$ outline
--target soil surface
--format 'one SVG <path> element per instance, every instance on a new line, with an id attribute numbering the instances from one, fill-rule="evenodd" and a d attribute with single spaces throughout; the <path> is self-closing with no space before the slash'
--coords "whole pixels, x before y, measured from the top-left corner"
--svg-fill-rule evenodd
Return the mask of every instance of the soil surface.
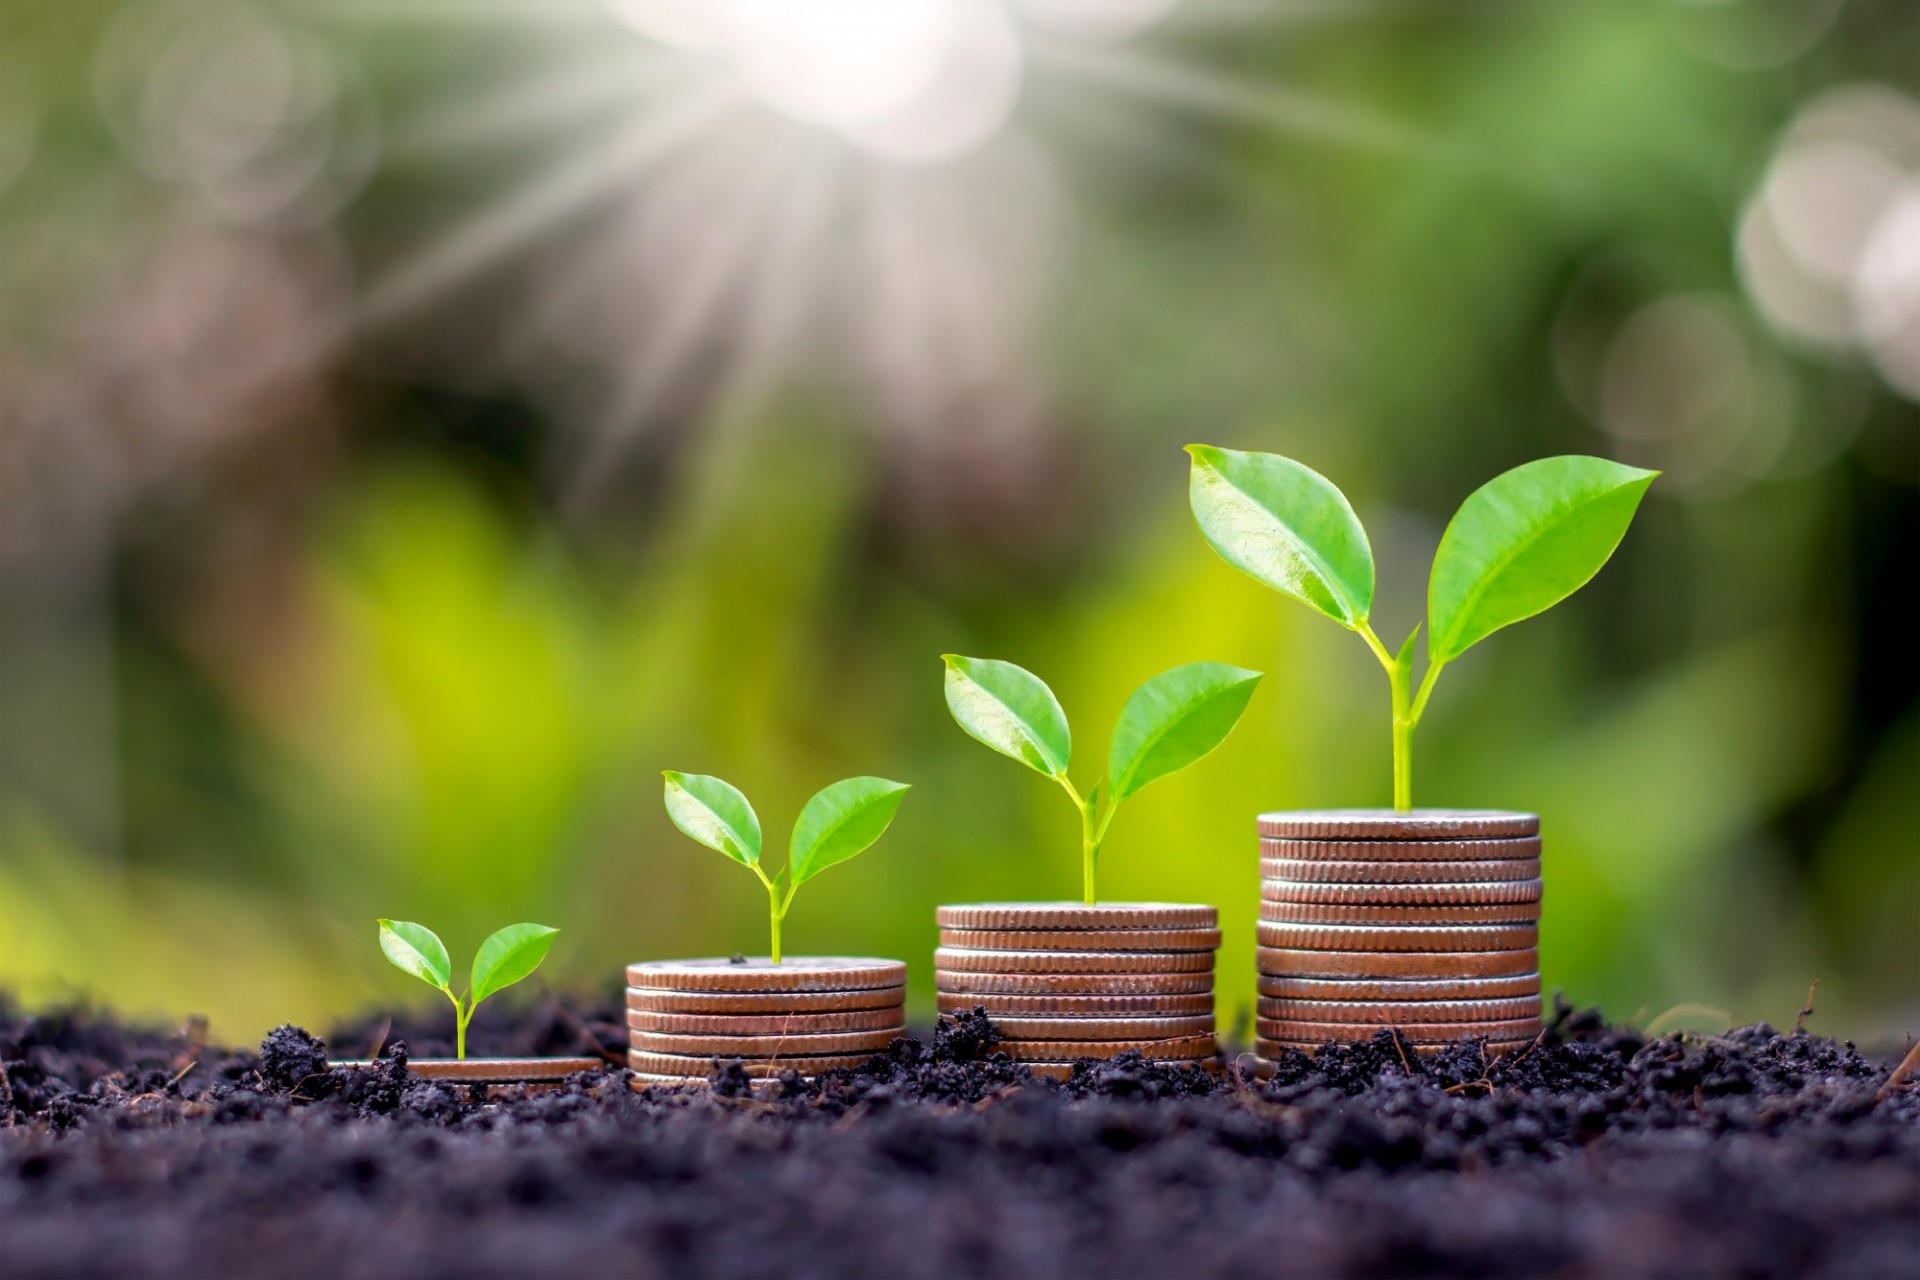
<path id="1" fill-rule="evenodd" d="M 574 1076 L 558 1091 L 493 1090 L 492 1099 L 408 1077 L 406 1048 L 372 1023 L 319 1039 L 281 1027 L 253 1055 L 209 1048 L 194 1034 L 146 1032 L 85 1011 L 27 1017 L 0 1001 L 0 1276 L 877 1276 L 1920 1276 L 1920 1086 L 1886 1087 L 1892 1065 L 1817 1036 L 1753 1026 L 1718 1037 L 1647 1037 L 1562 1007 L 1538 1045 L 1488 1067 L 1472 1042 L 1422 1061 L 1391 1040 L 1288 1057 L 1271 1081 L 1121 1061 L 1084 1068 L 1067 1083 L 1037 1081 L 991 1049 L 991 1025 L 972 1014 L 848 1071 L 753 1097 L 739 1074 L 718 1073 L 711 1093 L 632 1092 L 619 1069 Z M 542 1011 L 489 1008 L 471 1046 L 476 1054 L 577 1053 L 588 1036 L 617 1057 L 625 1032 L 614 1004 L 579 1017 L 550 1004 Z M 325 1056 L 359 1057 L 378 1044 L 387 1054 L 377 1070 L 329 1069 Z M 448 1047 L 406 1026 L 405 1039 L 424 1054 Z"/>

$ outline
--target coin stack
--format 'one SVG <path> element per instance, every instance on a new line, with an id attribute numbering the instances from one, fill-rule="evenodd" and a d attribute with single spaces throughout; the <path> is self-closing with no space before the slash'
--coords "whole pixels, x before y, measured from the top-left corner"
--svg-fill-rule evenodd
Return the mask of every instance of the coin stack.
<path id="1" fill-rule="evenodd" d="M 630 1030 L 629 1062 L 636 1086 L 703 1083 L 718 1062 L 739 1061 L 751 1077 L 765 1078 L 792 1070 L 804 1075 L 859 1065 L 904 1032 L 905 964 L 894 960 L 840 957 L 792 957 L 775 966 L 767 958 L 661 961 L 628 966 L 627 1017 Z"/>
<path id="2" fill-rule="evenodd" d="M 1419 1052 L 1433 1052 L 1463 1036 L 1483 1037 L 1489 1054 L 1515 1049 L 1536 1039 L 1541 1029 L 1537 941 L 1542 886 L 1537 815 L 1506 812 L 1458 810 L 1331 810 L 1264 814 L 1257 819 L 1261 848 L 1262 901 L 1258 933 L 1259 991 L 1256 1054 L 1270 1059 L 1280 1047 L 1310 1050 L 1329 1041 L 1367 1040 L 1379 1028 L 1393 1027 Z"/>
<path id="3" fill-rule="evenodd" d="M 986 903 L 938 907 L 941 946 L 935 953 L 937 996 L 942 1013 L 984 1008 L 1002 1035 L 998 1048 L 1041 1074 L 1064 1078 L 1077 1058 L 1113 1058 L 1130 1049 L 1156 1061 L 1196 1062 L 1214 1055 L 1213 989 L 1214 955 L 1220 941 L 1215 907 L 1179 904 Z"/>

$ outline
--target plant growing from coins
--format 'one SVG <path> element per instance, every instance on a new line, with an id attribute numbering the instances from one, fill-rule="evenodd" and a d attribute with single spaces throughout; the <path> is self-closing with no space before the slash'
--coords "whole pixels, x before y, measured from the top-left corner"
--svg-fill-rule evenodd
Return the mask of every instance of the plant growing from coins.
<path id="1" fill-rule="evenodd" d="M 1121 711 L 1110 740 L 1107 773 L 1082 795 L 1070 779 L 1071 734 L 1064 711 L 1050 688 L 1036 675 L 1010 662 L 944 654 L 946 703 L 959 726 L 973 737 L 1061 785 L 1080 813 L 1084 903 L 1096 904 L 1098 855 L 1119 805 L 1152 782 L 1195 763 L 1220 745 L 1238 722 L 1263 674 L 1220 663 L 1202 662 L 1177 667 L 1150 678 L 1131 695 Z"/>
<path id="2" fill-rule="evenodd" d="M 770 877 L 762 865 L 762 830 L 756 813 L 743 793 L 718 777 L 665 771 L 665 807 L 673 823 L 690 838 L 750 868 L 769 893 L 770 959 L 776 966 L 782 961 L 781 928 L 798 888 L 821 872 L 866 850 L 887 830 L 903 800 L 909 785 L 869 776 L 844 779 L 818 791 L 804 804 L 792 831 L 786 865 Z"/>
<path id="3" fill-rule="evenodd" d="M 1564 456 L 1537 460 L 1505 472 L 1469 495 L 1449 522 L 1433 560 L 1428 591 L 1427 664 L 1416 688 L 1413 678 L 1414 650 L 1423 624 L 1417 624 L 1397 651 L 1390 651 L 1370 625 L 1376 575 L 1370 543 L 1348 500 L 1329 480 L 1296 461 L 1271 453 L 1239 452 L 1199 444 L 1189 446 L 1191 510 L 1204 536 L 1223 560 L 1274 589 L 1301 601 L 1362 637 L 1385 670 L 1390 684 L 1395 809 L 1412 808 L 1412 741 L 1441 670 L 1496 630 L 1544 611 L 1579 589 L 1603 567 L 1622 539 L 1647 488 L 1659 473 L 1592 457 Z"/>
<path id="4" fill-rule="evenodd" d="M 472 964 L 468 989 L 462 997 L 451 990 L 451 965 L 446 947 L 435 933 L 419 923 L 378 919 L 380 948 L 392 964 L 445 994 L 452 1001 L 456 1015 L 456 1056 L 464 1060 L 466 1031 L 477 1007 L 484 999 L 530 976 L 544 959 L 558 929 L 534 923 L 511 924 L 490 935 L 478 948 Z"/>

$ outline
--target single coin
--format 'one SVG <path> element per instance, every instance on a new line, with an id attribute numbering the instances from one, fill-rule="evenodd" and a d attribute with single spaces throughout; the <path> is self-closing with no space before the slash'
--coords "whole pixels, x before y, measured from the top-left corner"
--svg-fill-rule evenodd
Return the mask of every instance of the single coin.
<path id="1" fill-rule="evenodd" d="M 994 1046 L 994 1051 L 1003 1052 L 1016 1060 L 1067 1061 L 1082 1057 L 1104 1059 L 1116 1057 L 1128 1051 L 1136 1051 L 1149 1060 L 1192 1060 L 1210 1057 L 1215 1053 L 1214 1036 L 1207 1034 L 1148 1041 L 1130 1039 L 1115 1041 L 1005 1040 Z"/>
<path id="2" fill-rule="evenodd" d="M 1417 809 L 1405 812 L 1373 809 L 1333 809 L 1274 812 L 1259 815 L 1256 822 L 1259 835 L 1287 839 L 1416 840 L 1439 840 L 1533 836 L 1539 834 L 1539 816 L 1521 812 L 1461 809 Z"/>
<path id="3" fill-rule="evenodd" d="M 842 991 L 812 992 L 686 992 L 628 987 L 625 995 L 628 1009 L 654 1012 L 728 1015 L 804 1013 L 898 1009 L 904 1005 L 905 987 L 899 985 Z"/>
<path id="4" fill-rule="evenodd" d="M 1392 1003 L 1423 1000 L 1461 1001 L 1512 998 L 1530 996 L 1537 998 L 1542 988 L 1538 972 L 1490 977 L 1460 977 L 1437 979 L 1406 977 L 1314 977 L 1261 973 L 1257 988 L 1260 997 L 1337 1001 L 1371 1000 Z"/>
<path id="5" fill-rule="evenodd" d="M 1539 1034 L 1541 1024 L 1537 1017 L 1479 1022 L 1410 1024 L 1378 1023 L 1371 1025 L 1282 1020 L 1262 1018 L 1255 1023 L 1258 1038 L 1283 1041 L 1350 1040 L 1369 1039 L 1376 1030 L 1392 1028 L 1412 1043 L 1450 1043 L 1463 1037 L 1483 1038 L 1496 1041 L 1529 1039 Z"/>
<path id="6" fill-rule="evenodd" d="M 970 1012 L 977 1007 L 987 1008 L 993 1018 L 1008 1017 L 1075 1018 L 1212 1016 L 1214 1001 L 1211 992 L 1188 995 L 1083 995 L 1032 995 L 941 993 L 936 994 L 940 1013 Z"/>
<path id="7" fill-rule="evenodd" d="M 601 1070 L 609 1065 L 603 1059 L 573 1057 L 537 1058 L 478 1058 L 454 1059 L 413 1058 L 408 1063 L 408 1073 L 427 1079 L 478 1084 L 496 1084 L 559 1081 L 577 1072 Z M 359 1069 L 381 1065 L 385 1059 L 332 1060 L 329 1066 Z"/>
<path id="8" fill-rule="evenodd" d="M 1312 1056 L 1329 1043 L 1325 1040 L 1313 1041 L 1279 1041 L 1267 1039 L 1255 1039 L 1255 1053 L 1268 1060 L 1277 1057 L 1280 1049 L 1291 1049 Z M 1534 1037 L 1508 1041 L 1488 1041 L 1481 1045 L 1489 1062 L 1504 1055 L 1524 1049 L 1535 1042 Z M 1425 1043 L 1408 1041 L 1405 1045 L 1417 1056 L 1430 1056 L 1442 1052 L 1451 1046 L 1452 1042 L 1440 1043 Z"/>
<path id="9" fill-rule="evenodd" d="M 904 985 L 907 973 L 906 964 L 895 960 L 852 957 L 788 957 L 777 966 L 765 957 L 749 957 L 741 964 L 722 958 L 646 962 L 627 966 L 629 986 L 647 989 L 681 991 L 776 992 L 838 992 L 853 989 L 888 987 Z"/>
<path id="10" fill-rule="evenodd" d="M 1217 928 L 1217 907 L 1195 904 L 1151 903 L 1003 902 L 943 905 L 936 909 L 936 923 L 944 929 L 1026 930 Z"/>
<path id="11" fill-rule="evenodd" d="M 706 1014 L 663 1013 L 628 1009 L 627 1022 L 630 1030 L 669 1034 L 712 1035 L 810 1035 L 882 1030 L 898 1027 L 904 1023 L 903 1009 L 896 1007 L 882 1009 L 816 1013 L 763 1014 L 735 1016 Z"/>
<path id="12" fill-rule="evenodd" d="M 1340 861 L 1508 861 L 1540 857 L 1541 847 L 1539 836 L 1498 839 L 1450 840 L 1297 840 L 1260 837 L 1260 853 L 1263 857 L 1287 860 Z"/>
<path id="13" fill-rule="evenodd" d="M 942 994 L 984 997 L 995 995 L 1099 995 L 1103 996 L 1182 995 L 1211 993 L 1214 979 L 1212 972 L 1189 974 L 1008 974 L 955 972 L 936 968 L 936 989 Z M 981 999 L 991 1008 L 993 1002 Z"/>
<path id="14" fill-rule="evenodd" d="M 1290 924 L 1349 925 L 1411 925 L 1438 926 L 1537 923 L 1540 912 L 1538 903 L 1436 905 L 1350 904 L 1274 902 L 1262 900 L 1259 920 Z"/>
<path id="15" fill-rule="evenodd" d="M 1483 1000 L 1373 1001 L 1332 1001 L 1271 997 L 1262 997 L 1257 1001 L 1256 1012 L 1261 1019 L 1371 1026 L 1385 1025 L 1481 1022 L 1540 1017 L 1541 1005 L 1539 995 Z"/>
<path id="16" fill-rule="evenodd" d="M 1543 886 L 1537 875 L 1529 880 L 1495 882 L 1400 884 L 1340 884 L 1294 881 L 1278 878 L 1262 879 L 1261 900 L 1315 904 L 1393 905 L 1458 905 L 1535 903 L 1541 901 Z"/>
<path id="17" fill-rule="evenodd" d="M 939 947 L 934 954 L 936 967 L 952 972 L 984 972 L 1030 974 L 1148 974 L 1186 972 L 1212 972 L 1215 957 L 1211 951 L 1179 952 L 1073 952 L 990 950 Z"/>
<path id="18" fill-rule="evenodd" d="M 995 1015 L 992 1020 L 1006 1040 L 1114 1041 L 1119 1040 L 1159 1041 L 1199 1035 L 1211 1036 L 1215 1030 L 1212 1015 L 1185 1017 L 1090 1018 L 1035 1018 Z"/>
<path id="19" fill-rule="evenodd" d="M 984 950 L 1096 952 L 1100 951 L 1159 952 L 1211 951 L 1219 947 L 1222 933 L 1216 928 L 1158 929 L 984 930 L 941 928 L 939 938 L 941 946 Z"/>
<path id="20" fill-rule="evenodd" d="M 1315 950 L 1371 951 L 1498 951 L 1537 947 L 1538 929 L 1533 925 L 1450 925 L 1444 926 L 1360 925 L 1345 927 L 1260 921 L 1257 927 L 1257 942 L 1266 946 Z"/>
<path id="21" fill-rule="evenodd" d="M 1541 877 L 1539 858 L 1474 861 L 1393 861 L 1280 859 L 1262 856 L 1259 869 L 1263 881 L 1273 880 L 1366 885 L 1445 882 L 1468 883 L 1532 880 Z"/>
<path id="22" fill-rule="evenodd" d="M 714 1055 L 697 1056 L 628 1050 L 629 1067 L 636 1073 L 649 1075 L 704 1078 L 712 1073 L 718 1061 Z M 800 1058 L 780 1058 L 776 1060 L 736 1060 L 749 1077 L 765 1077 L 792 1071 L 806 1075 L 832 1070 L 857 1067 L 869 1060 L 872 1054 L 851 1054 Z"/>
<path id="23" fill-rule="evenodd" d="M 839 1054 L 880 1052 L 895 1038 L 905 1034 L 904 1025 L 876 1030 L 828 1034 L 746 1036 L 669 1034 L 636 1030 L 630 1032 L 631 1048 L 645 1052 L 746 1059 L 823 1057 Z"/>
<path id="24" fill-rule="evenodd" d="M 1260 973 L 1288 977 L 1390 977 L 1436 979 L 1462 977 L 1495 977 L 1537 972 L 1537 949 L 1529 948 L 1496 951 L 1420 952 L 1284 949 L 1261 946 L 1256 948 L 1256 960 Z"/>

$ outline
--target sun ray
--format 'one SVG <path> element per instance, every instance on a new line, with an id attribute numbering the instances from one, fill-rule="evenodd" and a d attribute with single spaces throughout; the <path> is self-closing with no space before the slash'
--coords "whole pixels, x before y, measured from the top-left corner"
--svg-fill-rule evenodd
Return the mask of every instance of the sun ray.
<path id="1" fill-rule="evenodd" d="M 738 92 L 729 84 L 716 84 L 702 89 L 618 132 L 608 143 L 576 152 L 463 226 L 444 234 L 431 250 L 371 286 L 359 308 L 356 319 L 362 328 L 380 326 L 407 314 L 549 232 L 585 208 L 632 183 L 710 125 L 724 109 L 738 101 Z"/>

